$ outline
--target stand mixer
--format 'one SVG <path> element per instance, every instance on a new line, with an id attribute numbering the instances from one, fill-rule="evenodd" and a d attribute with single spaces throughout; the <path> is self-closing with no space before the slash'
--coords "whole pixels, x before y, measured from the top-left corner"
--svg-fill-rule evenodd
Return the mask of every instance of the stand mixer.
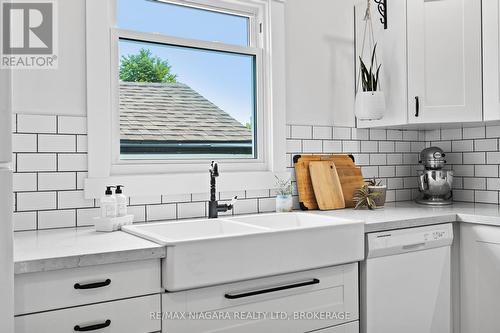
<path id="1" fill-rule="evenodd" d="M 415 201 L 420 204 L 441 206 L 439 205 L 448 205 L 452 203 L 452 193 L 453 171 L 443 169 L 446 163 L 445 154 L 439 147 L 430 147 L 421 151 L 419 163 L 424 166 L 424 170 L 418 171 L 418 184 L 420 195 Z"/>

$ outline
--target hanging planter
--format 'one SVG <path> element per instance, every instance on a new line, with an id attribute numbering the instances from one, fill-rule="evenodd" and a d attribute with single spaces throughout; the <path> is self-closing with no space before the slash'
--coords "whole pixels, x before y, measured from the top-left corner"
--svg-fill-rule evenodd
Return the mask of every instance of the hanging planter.
<path id="1" fill-rule="evenodd" d="M 376 48 L 376 43 L 374 42 L 373 29 L 371 18 L 370 4 L 370 0 L 367 0 L 367 8 L 364 20 L 365 20 L 365 25 L 362 50 L 359 59 L 359 70 L 357 91 L 354 108 L 356 117 L 361 120 L 375 120 L 383 118 L 386 109 L 385 96 L 381 88 L 379 77 L 380 69 L 382 65 L 377 63 Z M 372 49 L 371 56 L 370 67 L 366 66 L 363 60 L 363 55 L 365 47 L 366 43 Z M 367 41 L 366 39 L 367 33 L 369 36 Z"/>

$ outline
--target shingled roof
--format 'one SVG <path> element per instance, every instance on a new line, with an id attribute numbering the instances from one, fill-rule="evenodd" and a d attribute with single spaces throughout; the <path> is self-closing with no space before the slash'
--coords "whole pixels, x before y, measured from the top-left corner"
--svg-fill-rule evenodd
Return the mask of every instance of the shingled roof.
<path id="1" fill-rule="evenodd" d="M 235 119 L 187 85 L 180 83 L 154 83 L 120 82 L 120 138 L 125 141 L 182 142 L 252 142 L 252 131 L 241 124 Z"/>

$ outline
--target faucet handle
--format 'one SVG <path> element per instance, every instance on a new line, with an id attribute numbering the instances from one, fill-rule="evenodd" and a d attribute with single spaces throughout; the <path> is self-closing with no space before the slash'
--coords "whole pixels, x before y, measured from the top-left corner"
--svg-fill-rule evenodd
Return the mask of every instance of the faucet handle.
<path id="1" fill-rule="evenodd" d="M 231 206 L 235 206 L 233 205 L 237 202 L 238 198 L 237 196 L 234 196 L 229 205 Z"/>

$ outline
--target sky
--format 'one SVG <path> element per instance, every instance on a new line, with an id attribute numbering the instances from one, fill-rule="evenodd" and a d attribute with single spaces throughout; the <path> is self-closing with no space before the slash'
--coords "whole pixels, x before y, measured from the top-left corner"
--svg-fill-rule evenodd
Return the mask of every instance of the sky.
<path id="1" fill-rule="evenodd" d="M 192 49 L 180 47 L 159 45 L 121 40 L 120 45 L 120 55 L 135 54 L 142 48 L 150 49 L 152 54 L 168 61 L 171 66 L 172 73 L 177 74 L 177 81 L 188 85 L 243 124 L 251 121 L 254 110 L 253 96 L 254 60 L 251 56 Z M 148 0 L 118 0 L 118 28 L 151 33 L 159 33 L 171 36 L 209 41 L 215 41 L 242 46 L 248 45 L 248 18 L 206 11 Z"/>

